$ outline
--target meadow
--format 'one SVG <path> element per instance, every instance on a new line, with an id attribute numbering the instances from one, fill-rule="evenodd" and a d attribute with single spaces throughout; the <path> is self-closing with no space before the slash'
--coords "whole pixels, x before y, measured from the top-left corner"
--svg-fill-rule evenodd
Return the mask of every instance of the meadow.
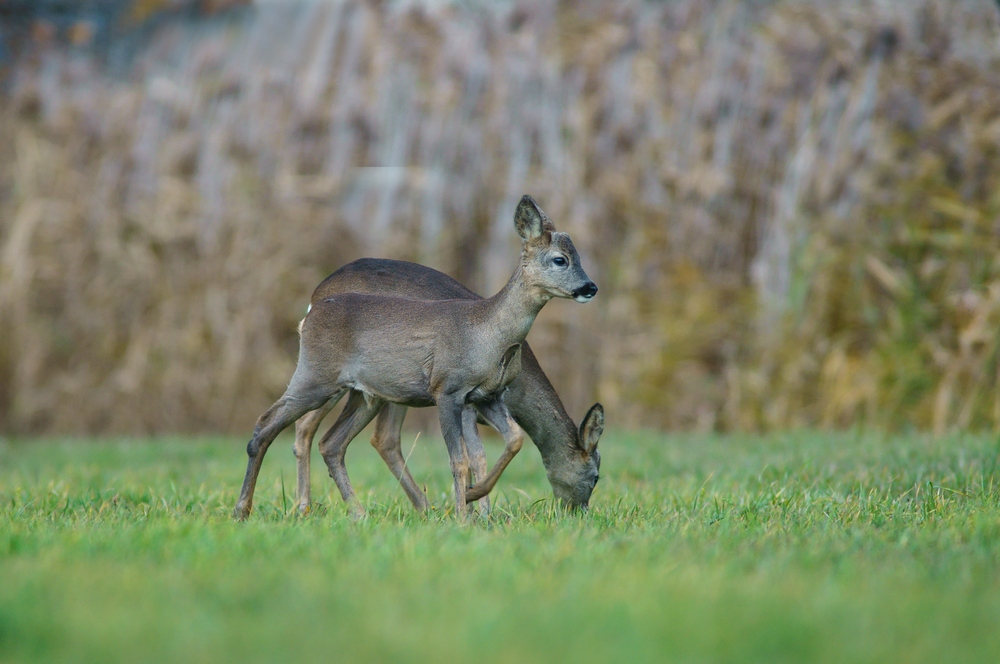
<path id="1" fill-rule="evenodd" d="M 313 463 L 316 510 L 302 518 L 293 511 L 294 460 L 287 437 L 276 441 L 264 465 L 252 519 L 236 524 L 230 517 L 245 464 L 241 438 L 0 439 L 0 661 L 267 661 L 325 657 L 338 660 L 527 661 L 660 661 L 861 662 L 1000 661 L 1000 496 L 997 437 L 988 435 L 929 436 L 802 432 L 759 436 L 611 432 L 604 439 L 602 477 L 588 514 L 567 514 L 554 507 L 537 452 L 528 445 L 500 481 L 491 518 L 461 525 L 450 512 L 448 467 L 442 441 L 427 436 L 403 438 L 410 465 L 437 509 L 426 516 L 416 515 L 375 452 L 360 439 L 348 453 L 348 467 L 369 516 L 352 522 L 319 462 Z M 496 458 L 500 443 L 492 440 L 487 453 Z"/>

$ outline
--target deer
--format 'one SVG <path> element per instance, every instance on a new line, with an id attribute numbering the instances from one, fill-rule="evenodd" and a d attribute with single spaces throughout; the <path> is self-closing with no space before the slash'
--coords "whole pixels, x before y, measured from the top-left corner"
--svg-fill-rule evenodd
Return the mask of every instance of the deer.
<path id="1" fill-rule="evenodd" d="M 600 455 L 597 446 L 604 429 L 604 410 L 599 402 L 590 407 L 578 429 L 525 340 L 521 347 L 521 372 L 507 387 L 503 398 L 514 419 L 538 449 L 556 500 L 571 510 L 586 510 L 600 476 Z M 347 292 L 396 295 L 413 299 L 434 300 L 464 299 L 479 300 L 483 298 L 451 277 L 435 269 L 412 262 L 374 258 L 361 258 L 341 267 L 321 282 L 311 294 L 310 307 L 328 297 Z M 396 478 L 415 509 L 422 513 L 431 506 L 410 472 L 402 453 L 401 430 L 408 410 L 406 405 L 387 403 L 376 417 L 371 443 Z M 294 452 L 297 462 L 297 505 L 300 515 L 311 510 L 311 480 L 310 459 L 313 440 L 322 421 L 334 406 L 329 403 L 296 421 Z M 486 476 L 486 457 L 478 436 L 469 435 L 466 441 L 473 480 L 480 483 Z M 365 513 L 356 500 L 352 487 L 341 495 L 356 517 Z M 489 496 L 479 500 L 480 512 L 489 513 Z"/>
<path id="2" fill-rule="evenodd" d="M 360 293 L 344 293 L 325 298 L 311 307 L 299 327 L 299 354 L 296 368 L 283 395 L 258 419 L 247 447 L 248 465 L 234 513 L 238 521 L 250 517 L 254 490 L 265 453 L 278 434 L 305 414 L 337 402 L 349 391 L 351 395 L 337 422 L 320 442 L 320 451 L 336 484 L 344 496 L 353 494 L 343 461 L 347 444 L 389 403 L 418 407 L 436 406 L 453 476 L 456 515 L 467 516 L 467 503 L 488 494 L 522 444 L 524 434 L 504 403 L 504 392 L 521 371 L 522 345 L 539 311 L 553 297 L 589 302 L 599 290 L 583 269 L 569 234 L 559 232 L 534 199 L 525 194 L 516 208 L 513 224 L 522 242 L 520 260 L 507 284 L 494 296 L 481 300 L 424 300 Z M 499 431 L 506 443 L 502 455 L 483 481 L 470 488 L 467 440 L 472 434 L 478 415 Z"/>

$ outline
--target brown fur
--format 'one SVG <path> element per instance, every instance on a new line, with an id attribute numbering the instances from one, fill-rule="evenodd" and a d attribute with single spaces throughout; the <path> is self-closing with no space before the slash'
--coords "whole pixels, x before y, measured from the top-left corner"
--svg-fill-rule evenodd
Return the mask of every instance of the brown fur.
<path id="1" fill-rule="evenodd" d="M 595 446 L 600 436 L 594 425 L 598 419 L 603 430 L 603 409 L 595 403 L 578 431 L 526 341 L 521 346 L 521 373 L 509 384 L 504 400 L 513 418 L 526 432 L 540 452 L 555 497 L 569 507 L 586 507 L 598 476 L 598 453 Z M 483 298 L 450 277 L 434 269 L 414 263 L 385 259 L 363 258 L 342 267 L 321 282 L 312 295 L 311 302 L 316 303 L 336 294 L 349 292 L 391 294 L 414 299 L 439 300 L 458 299 L 479 300 Z M 401 430 L 407 406 L 389 403 L 379 412 L 371 442 L 400 483 L 416 510 L 426 510 L 428 501 L 405 465 L 401 449 Z M 300 418 L 296 424 L 295 449 L 299 468 L 298 499 L 299 511 L 309 510 L 311 499 L 309 459 L 313 436 L 328 409 L 320 409 Z M 482 448 L 469 444 L 470 463 L 475 481 L 480 482 L 486 477 L 486 459 Z M 488 510 L 488 496 L 480 501 L 480 509 Z"/>
<path id="2" fill-rule="evenodd" d="M 538 312 L 552 296 L 587 301 L 597 290 L 584 272 L 568 234 L 559 233 L 531 197 L 524 196 L 515 213 L 515 226 L 522 239 L 521 261 L 505 287 L 497 295 L 485 300 L 417 300 L 384 295 L 342 292 L 315 302 L 301 326 L 299 362 L 285 394 L 259 419 L 247 451 L 250 460 L 236 510 L 237 519 L 249 516 L 255 483 L 266 450 L 278 433 L 307 412 L 327 408 L 347 393 L 351 395 L 337 422 L 320 442 L 320 450 L 346 502 L 357 505 L 343 462 L 347 444 L 389 403 L 411 406 L 437 405 L 455 482 L 456 512 L 466 513 L 470 446 L 480 445 L 475 427 L 476 412 L 501 432 L 507 445 L 494 470 L 472 490 L 472 496 L 488 495 L 504 468 L 521 447 L 522 433 L 503 401 L 504 388 L 517 377 L 520 362 L 513 362 Z"/>

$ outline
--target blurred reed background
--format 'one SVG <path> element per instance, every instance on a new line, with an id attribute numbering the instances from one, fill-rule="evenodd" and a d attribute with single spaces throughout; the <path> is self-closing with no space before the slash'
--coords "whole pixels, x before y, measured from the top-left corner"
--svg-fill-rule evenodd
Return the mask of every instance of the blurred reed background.
<path id="1" fill-rule="evenodd" d="M 793 427 L 1000 428 L 1000 29 L 996 5 L 986 0 L 720 0 L 532 2 L 259 2 L 225 13 L 194 11 L 154 21 L 156 1 L 122 3 L 111 30 L 95 19 L 14 26 L 11 0 L 0 0 L 0 20 L 8 20 L 0 108 L 0 433 L 249 432 L 255 419 L 282 391 L 295 365 L 296 329 L 314 285 L 338 266 L 364 255 L 414 260 L 442 270 L 487 295 L 509 276 L 518 250 L 511 215 L 521 193 L 533 194 L 560 228 L 571 232 L 601 293 L 591 305 L 558 300 L 544 309 L 530 336 L 536 354 L 576 418 L 597 398 L 606 404 L 610 426 L 711 430 L 757 430 Z"/>

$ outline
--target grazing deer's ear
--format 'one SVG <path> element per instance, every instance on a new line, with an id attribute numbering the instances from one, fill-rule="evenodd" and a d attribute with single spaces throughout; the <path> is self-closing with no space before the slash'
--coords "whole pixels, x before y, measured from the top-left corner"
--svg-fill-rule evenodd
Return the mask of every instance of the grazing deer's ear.
<path id="1" fill-rule="evenodd" d="M 592 455 L 595 451 L 604 429 L 605 419 L 603 406 L 599 403 L 595 403 L 590 409 L 581 423 L 580 428 L 580 441 L 586 451 Z"/>
<path id="2" fill-rule="evenodd" d="M 514 219 L 515 229 L 525 243 L 539 238 L 545 233 L 551 233 L 555 231 L 555 227 L 531 196 L 524 194 L 516 210 Z"/>

